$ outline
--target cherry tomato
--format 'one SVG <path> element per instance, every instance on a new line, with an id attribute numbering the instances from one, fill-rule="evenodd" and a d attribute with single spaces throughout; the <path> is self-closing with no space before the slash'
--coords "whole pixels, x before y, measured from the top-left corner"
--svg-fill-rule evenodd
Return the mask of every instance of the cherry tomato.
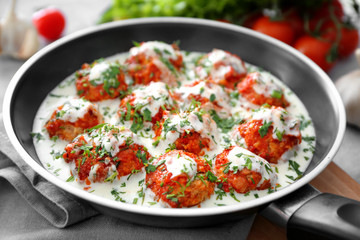
<path id="1" fill-rule="evenodd" d="M 254 24 L 259 18 L 263 16 L 259 11 L 253 11 L 255 12 L 251 12 L 244 16 L 242 26 L 249 28 L 252 28 Z"/>
<path id="2" fill-rule="evenodd" d="M 322 37 L 334 43 L 339 40 L 337 51 L 338 56 L 342 58 L 346 57 L 353 53 L 356 49 L 358 47 L 359 39 L 359 34 L 357 29 L 350 26 L 342 26 L 339 32 L 338 31 L 335 26 L 332 31 L 329 27 L 322 35 Z M 337 37 L 341 38 L 338 40 Z"/>
<path id="3" fill-rule="evenodd" d="M 332 11 L 333 13 L 337 19 L 341 20 L 343 18 L 344 14 L 344 13 L 342 5 L 339 0 L 331 0 L 329 1 L 325 1 L 316 11 L 313 15 L 313 18 L 319 18 L 317 19 L 326 18 L 330 18 Z"/>
<path id="4" fill-rule="evenodd" d="M 359 40 L 359 34 L 357 30 L 358 29 L 352 29 L 344 27 L 341 30 L 341 36 L 338 48 L 338 53 L 340 57 L 346 57 L 353 53 L 355 51 L 358 46 Z"/>
<path id="5" fill-rule="evenodd" d="M 275 20 L 271 20 L 268 16 L 263 16 L 256 21 L 253 26 L 252 29 L 260 32 L 275 38 L 288 44 L 291 45 L 294 39 L 294 31 L 290 24 L 290 23 L 287 22 L 283 20 L 279 21 Z"/>
<path id="6" fill-rule="evenodd" d="M 327 29 L 335 29 L 335 26 L 333 22 L 334 21 L 331 17 L 332 13 L 339 22 L 341 22 L 344 15 L 343 7 L 342 7 L 341 3 L 337 0 L 331 0 L 323 3 L 315 12 L 311 13 L 311 18 L 309 23 L 309 27 L 311 31 L 317 31 L 315 30 L 323 31 Z"/>
<path id="7" fill-rule="evenodd" d="M 49 7 L 40 10 L 34 13 L 32 17 L 32 20 L 40 35 L 47 39 L 51 41 L 58 39 L 61 35 L 64 29 L 65 25 L 65 18 L 61 11 L 53 7 Z"/>
<path id="8" fill-rule="evenodd" d="M 283 15 L 284 15 L 285 20 L 290 24 L 294 31 L 295 39 L 304 34 L 305 30 L 304 29 L 304 22 L 302 18 L 300 16 L 298 12 L 295 8 L 292 8 L 285 10 Z"/>
<path id="9" fill-rule="evenodd" d="M 335 61 L 329 61 L 328 58 L 332 45 L 329 41 L 318 38 L 313 37 L 309 35 L 305 35 L 301 37 L 295 42 L 294 47 L 295 48 L 311 59 L 319 66 L 325 71 L 327 71 L 331 69 L 335 63 Z"/>
<path id="10" fill-rule="evenodd" d="M 231 21 L 224 19 L 216 19 L 217 21 L 227 23 L 231 23 Z"/>

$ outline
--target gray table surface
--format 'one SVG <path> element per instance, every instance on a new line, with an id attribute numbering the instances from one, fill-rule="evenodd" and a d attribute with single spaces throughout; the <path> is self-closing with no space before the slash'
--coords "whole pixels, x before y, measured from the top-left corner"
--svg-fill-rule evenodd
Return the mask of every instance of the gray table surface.
<path id="1" fill-rule="evenodd" d="M 67 17 L 67 26 L 64 34 L 69 34 L 78 30 L 94 25 L 103 11 L 111 4 L 111 0 L 54 0 L 38 0 L 34 1 L 24 0 L 17 0 L 17 14 L 25 19 L 30 20 L 32 14 L 35 10 L 45 6 L 53 5 L 61 9 Z M 360 160 L 360 149 L 359 145 L 360 141 L 360 129 L 351 126 L 347 126 L 345 136 L 342 144 L 334 160 L 337 164 L 358 182 L 360 183 L 360 164 L 358 163 Z M 2 101 L 6 88 L 12 77 L 19 68 L 24 62 L 4 56 L 0 56 L 0 113 L 2 110 Z M 339 62 L 329 73 L 330 78 L 334 81 L 343 75 L 359 67 L 358 66 L 354 55 Z M 9 0 L 0 0 L 0 16 L 3 16 L 10 2 Z M 7 197 L 18 197 L 18 195 L 14 194 Z"/>

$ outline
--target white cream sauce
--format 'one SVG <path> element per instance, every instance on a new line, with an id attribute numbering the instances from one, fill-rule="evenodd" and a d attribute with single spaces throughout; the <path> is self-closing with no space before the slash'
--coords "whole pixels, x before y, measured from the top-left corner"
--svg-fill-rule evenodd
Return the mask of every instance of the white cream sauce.
<path id="1" fill-rule="evenodd" d="M 94 67 L 92 67 L 89 76 L 89 81 L 90 81 L 94 80 L 96 84 L 100 84 L 103 82 L 99 81 L 101 74 L 108 70 L 110 66 L 108 63 L 104 62 L 100 62 L 100 63 L 94 65 Z"/>
<path id="2" fill-rule="evenodd" d="M 135 56 L 139 54 L 145 54 L 146 57 L 155 57 L 161 54 L 163 58 L 164 57 L 168 59 L 177 59 L 177 56 L 174 50 L 171 46 L 171 45 L 161 42 L 155 41 L 149 41 L 144 43 L 143 43 L 138 47 L 134 47 L 130 49 L 130 54 L 131 56 Z"/>
<path id="3" fill-rule="evenodd" d="M 173 103 L 172 98 L 170 98 L 170 96 L 169 92 L 166 87 L 166 84 L 162 82 L 151 82 L 148 86 L 140 87 L 133 91 L 134 97 L 135 99 L 133 103 L 135 105 L 139 104 L 145 106 L 139 111 L 144 112 L 145 108 L 146 109 L 151 112 L 151 116 L 154 117 L 158 112 L 162 106 L 168 105 L 172 105 Z"/>
<path id="4" fill-rule="evenodd" d="M 197 172 L 197 164 L 194 160 L 189 157 L 183 156 L 178 156 L 180 157 L 170 155 L 170 156 L 165 157 L 165 164 L 168 172 L 172 173 L 172 178 L 173 178 L 183 173 L 186 173 L 190 179 L 194 178 Z"/>
<path id="5" fill-rule="evenodd" d="M 233 172 L 240 171 L 246 167 L 250 170 L 258 172 L 262 175 L 262 179 L 257 186 L 259 186 L 266 180 L 270 180 L 271 185 L 275 187 L 277 180 L 277 176 L 273 167 L 264 159 L 254 154 L 246 149 L 241 147 L 236 146 L 228 153 L 228 159 L 230 163 L 229 167 Z"/>
<path id="6" fill-rule="evenodd" d="M 284 135 L 299 136 L 299 127 L 300 121 L 297 119 L 288 114 L 284 109 L 276 108 L 275 109 L 271 108 L 260 108 L 259 110 L 253 113 L 252 118 L 252 119 L 256 120 L 260 120 L 264 123 L 271 124 L 273 127 L 273 133 L 272 137 L 275 139 L 279 138 L 277 134 L 278 133 L 280 133 L 280 135 Z"/>
<path id="7" fill-rule="evenodd" d="M 41 105 L 34 120 L 33 132 L 41 134 L 42 138 L 34 138 L 34 143 L 37 153 L 45 168 L 52 173 L 72 185 L 88 192 L 118 201 L 151 207 L 164 207 L 164 204 L 155 201 L 153 192 L 146 188 L 145 179 L 145 170 L 107 182 L 86 184 L 71 176 L 71 170 L 75 168 L 74 164 L 67 164 L 61 156 L 68 142 L 58 139 L 50 139 L 44 126 L 46 122 L 55 109 L 66 101 L 76 96 L 74 77 L 70 76 L 51 92 Z M 301 133 L 304 139 L 300 145 L 284 154 L 288 161 L 282 161 L 277 164 L 270 164 L 277 175 L 277 184 L 274 190 L 252 191 L 246 194 L 231 193 L 225 193 L 220 189 L 216 188 L 212 197 L 202 203 L 200 207 L 211 207 L 236 204 L 263 196 L 285 187 L 298 178 L 298 174 L 304 172 L 312 158 L 315 147 L 314 137 L 315 133 L 311 120 L 304 106 L 294 93 L 279 80 L 271 75 L 271 79 L 280 87 L 290 105 L 286 110 L 289 115 L 301 120 L 302 124 Z M 207 160 L 214 161 L 217 154 L 221 153 L 227 146 L 234 145 L 236 141 L 230 139 L 230 132 L 226 133 L 217 130 L 211 118 L 205 119 L 205 123 L 200 123 L 197 115 L 188 117 L 193 128 L 198 130 L 203 134 L 210 136 L 214 143 L 213 148 L 209 151 L 205 151 Z M 156 147 L 153 140 L 154 134 L 149 124 L 133 138 L 135 143 L 144 145 L 152 156 L 156 157 L 162 154 L 169 146 L 169 142 L 175 141 L 175 134 L 178 138 L 179 133 L 175 132 L 173 139 L 169 134 L 166 138 L 168 142 L 161 141 Z M 104 117 L 104 121 L 113 124 L 128 128 L 132 126 L 130 122 L 120 123 L 117 113 L 120 102 L 119 98 L 96 103 L 100 112 Z M 237 119 L 253 116 L 252 112 L 243 107 L 245 102 L 241 102 L 241 96 L 233 97 L 230 93 L 231 112 L 232 116 Z M 187 159 L 183 159 L 177 163 L 167 163 L 168 170 L 178 175 L 180 167 L 189 169 L 191 163 Z M 262 160 L 254 156 L 252 163 L 253 168 L 262 172 L 265 178 L 274 180 L 276 175 L 268 174 L 264 167 L 258 166 Z M 194 66 L 193 60 L 199 58 L 200 53 L 194 53 L 186 54 L 182 52 L 186 66 Z M 179 76 L 187 83 L 196 80 L 195 70 L 186 69 L 183 76 Z M 129 54 L 125 53 L 110 57 L 107 61 L 118 60 L 121 65 Z M 148 48 L 156 47 L 161 50 L 168 49 L 153 42 Z M 246 64 L 249 73 L 253 70 L 262 71 L 254 66 Z M 242 165 L 241 159 L 234 161 L 234 165 Z M 90 173 L 97 172 L 95 165 Z M 173 56 L 170 50 L 169 58 Z M 154 112 L 159 108 L 154 106 Z M 110 144 L 107 148 L 115 147 Z M 195 174 L 190 170 L 189 175 Z M 181 130 L 177 124 L 177 130 Z M 162 94 L 150 92 L 152 94 Z M 172 121 L 182 121 L 178 119 Z M 237 147 L 235 151 L 240 151 Z M 236 154 L 234 151 L 231 156 Z M 246 151 L 242 151 L 249 155 Z"/>
<path id="8" fill-rule="evenodd" d="M 253 88 L 254 89 L 256 93 L 261 94 L 267 97 L 269 97 L 273 95 L 275 91 L 281 94 L 281 89 L 272 78 L 272 77 L 269 73 L 265 72 L 260 72 L 262 73 L 251 73 L 251 74 L 255 81 L 255 85 L 254 83 Z"/>
<path id="9" fill-rule="evenodd" d="M 246 68 L 242 65 L 242 61 L 229 53 L 225 51 L 219 49 L 215 49 L 211 52 L 210 52 L 206 58 L 202 59 L 202 63 L 204 67 L 204 68 L 201 67 L 197 68 L 197 74 L 202 78 L 206 77 L 209 73 L 211 75 L 213 79 L 218 80 L 223 79 L 226 74 L 230 71 L 231 71 L 231 66 L 236 72 L 241 73 L 246 73 Z M 210 73 L 208 70 L 210 67 Z"/>
<path id="10" fill-rule="evenodd" d="M 97 106 L 88 101 L 81 99 L 75 98 L 69 100 L 65 102 L 61 110 L 57 110 L 57 113 L 56 118 L 65 121 L 75 122 L 79 119 L 84 117 L 84 115 L 88 112 L 89 108 L 93 107 L 96 110 Z"/>

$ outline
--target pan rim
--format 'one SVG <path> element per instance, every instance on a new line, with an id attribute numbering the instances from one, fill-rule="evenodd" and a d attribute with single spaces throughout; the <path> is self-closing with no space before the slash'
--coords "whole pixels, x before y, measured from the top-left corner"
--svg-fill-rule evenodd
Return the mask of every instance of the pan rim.
<path id="1" fill-rule="evenodd" d="M 3 121 L 6 127 L 6 131 L 12 144 L 25 162 L 35 171 L 47 180 L 63 190 L 80 198 L 98 205 L 124 211 L 145 215 L 173 217 L 196 217 L 223 214 L 255 208 L 268 203 L 285 196 L 305 185 L 321 173 L 332 160 L 339 148 L 345 133 L 346 124 L 345 109 L 340 96 L 330 78 L 313 62 L 308 58 L 293 48 L 277 40 L 260 33 L 238 26 L 211 20 L 177 17 L 155 17 L 153 18 L 146 18 L 123 20 L 90 27 L 68 35 L 43 48 L 22 65 L 12 78 L 5 93 L 3 105 Z M 332 99 L 332 105 L 336 107 L 335 112 L 339 125 L 335 140 L 331 148 L 320 163 L 311 171 L 295 182 L 285 188 L 273 193 L 260 198 L 234 205 L 209 208 L 196 208 L 182 209 L 162 208 L 159 212 L 159 208 L 152 208 L 123 203 L 97 196 L 70 185 L 50 173 L 41 165 L 34 160 L 26 151 L 18 139 L 13 128 L 11 116 L 11 106 L 13 95 L 22 76 L 36 61 L 44 56 L 49 52 L 66 43 L 89 34 L 120 27 L 141 24 L 161 24 L 164 23 L 169 23 L 173 24 L 177 23 L 188 24 L 203 25 L 244 33 L 258 39 L 268 42 L 293 55 L 303 62 L 319 75 L 327 87 L 327 91 L 331 93 Z"/>

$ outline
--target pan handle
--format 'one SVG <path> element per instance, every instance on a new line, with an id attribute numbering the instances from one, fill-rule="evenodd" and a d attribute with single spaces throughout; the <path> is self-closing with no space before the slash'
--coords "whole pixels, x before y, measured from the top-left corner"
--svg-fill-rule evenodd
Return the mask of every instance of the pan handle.
<path id="1" fill-rule="evenodd" d="M 270 220 L 274 220 L 275 215 L 282 215 L 283 220 L 287 220 L 286 226 L 288 239 L 360 239 L 360 202 L 351 199 L 336 195 L 327 193 L 320 193 L 309 184 L 291 194 L 289 204 L 287 197 L 281 199 L 273 203 L 263 210 L 262 214 Z M 278 221 L 277 223 L 282 223 Z"/>

